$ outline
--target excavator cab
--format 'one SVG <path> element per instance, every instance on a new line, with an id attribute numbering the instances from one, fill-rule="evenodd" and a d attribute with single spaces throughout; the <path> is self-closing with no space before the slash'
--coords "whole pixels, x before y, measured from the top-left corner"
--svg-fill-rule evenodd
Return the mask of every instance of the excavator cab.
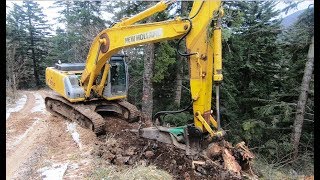
<path id="1" fill-rule="evenodd" d="M 112 56 L 109 63 L 110 65 L 110 71 L 109 71 L 107 83 L 104 89 L 103 93 L 103 97 L 107 99 L 107 100 L 120 99 L 125 98 L 127 94 L 128 86 L 128 69 L 127 65 L 125 61 L 125 55 L 117 54 Z"/>
<path id="2" fill-rule="evenodd" d="M 67 99 L 71 102 L 76 102 L 81 101 L 85 99 L 85 93 L 84 89 L 80 85 L 80 76 L 85 68 L 85 63 L 58 63 L 53 67 L 48 67 L 46 70 L 46 82 L 48 86 Z M 109 61 L 110 66 L 110 70 L 108 74 L 107 80 L 102 94 L 105 99 L 110 100 L 124 99 L 127 95 L 128 85 L 128 68 L 125 62 L 125 55 L 120 54 L 116 54 L 111 57 Z"/>

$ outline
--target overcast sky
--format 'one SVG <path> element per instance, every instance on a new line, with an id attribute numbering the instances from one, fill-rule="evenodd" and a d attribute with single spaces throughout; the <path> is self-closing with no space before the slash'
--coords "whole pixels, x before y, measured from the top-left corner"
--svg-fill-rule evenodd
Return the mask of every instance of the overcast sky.
<path id="1" fill-rule="evenodd" d="M 59 9 L 55 8 L 49 8 L 53 5 L 54 1 L 43 1 L 37 0 L 37 3 L 43 8 L 43 12 L 47 17 L 48 22 L 53 26 L 53 30 L 54 30 L 58 27 L 64 28 L 64 25 L 62 24 L 56 23 L 58 22 L 54 19 L 58 17 L 58 13 Z M 304 0 L 303 2 L 299 4 L 297 8 L 292 9 L 286 14 L 282 13 L 281 16 L 284 17 L 293 13 L 300 10 L 308 8 L 308 7 L 310 4 L 314 4 L 314 0 Z M 22 1 L 20 0 L 9 1 L 7 0 L 6 3 L 6 5 L 10 7 L 5 10 L 8 12 L 9 8 L 11 8 L 13 3 L 16 3 L 20 5 L 22 4 Z M 284 2 L 286 2 L 283 0 L 282 0 L 277 4 L 276 8 L 278 9 L 282 9 L 287 6 Z M 102 11 L 102 16 L 101 18 L 105 20 L 109 20 L 110 19 L 110 15 L 107 14 L 109 13 L 103 13 Z"/>

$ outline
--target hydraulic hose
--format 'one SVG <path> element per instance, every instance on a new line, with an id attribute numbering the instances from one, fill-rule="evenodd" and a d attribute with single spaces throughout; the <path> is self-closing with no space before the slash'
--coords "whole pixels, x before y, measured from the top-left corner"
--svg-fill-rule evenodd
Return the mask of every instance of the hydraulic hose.
<path id="1" fill-rule="evenodd" d="M 171 114 L 180 113 L 186 111 L 190 108 L 192 107 L 193 103 L 193 101 L 191 101 L 190 105 L 187 107 L 183 109 L 175 111 L 160 111 L 156 113 L 153 117 L 153 124 L 155 124 L 155 123 L 154 121 L 162 115 L 166 115 Z M 162 124 L 161 119 L 158 119 L 160 120 L 160 124 L 161 122 Z"/>

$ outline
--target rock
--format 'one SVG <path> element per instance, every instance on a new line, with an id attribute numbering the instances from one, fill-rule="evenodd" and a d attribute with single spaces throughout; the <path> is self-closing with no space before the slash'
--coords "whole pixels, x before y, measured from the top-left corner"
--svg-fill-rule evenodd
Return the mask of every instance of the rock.
<path id="1" fill-rule="evenodd" d="M 122 154 L 123 151 L 124 150 L 118 147 L 114 147 L 116 148 L 112 148 L 109 150 L 111 153 L 116 155 L 117 154 Z"/>
<path id="2" fill-rule="evenodd" d="M 184 179 L 187 180 L 191 180 L 190 176 L 188 172 L 185 172 L 184 175 Z"/>
<path id="3" fill-rule="evenodd" d="M 171 162 L 172 164 L 176 164 L 176 160 L 173 159 Z"/>
<path id="4" fill-rule="evenodd" d="M 198 166 L 196 170 L 202 174 L 205 175 L 207 175 L 207 171 L 203 168 L 200 166 Z"/>
<path id="5" fill-rule="evenodd" d="M 123 162 L 124 164 L 128 163 L 128 162 L 130 158 L 130 156 L 124 156 L 119 159 L 119 160 Z"/>
<path id="6" fill-rule="evenodd" d="M 183 166 L 179 165 L 181 166 L 178 166 L 178 169 L 181 170 L 183 169 Z"/>
<path id="7" fill-rule="evenodd" d="M 131 156 L 135 154 L 135 148 L 134 147 L 130 147 L 123 153 L 126 155 Z"/>
<path id="8" fill-rule="evenodd" d="M 103 159 L 111 161 L 115 158 L 115 155 L 111 153 L 104 153 L 102 156 Z"/>
<path id="9" fill-rule="evenodd" d="M 126 163 L 130 158 L 130 156 L 123 156 L 119 154 L 115 156 L 117 157 L 114 159 L 114 163 L 117 165 L 122 165 Z"/>
<path id="10" fill-rule="evenodd" d="M 153 151 L 146 151 L 145 154 L 146 157 L 149 158 L 153 157 L 154 155 Z"/>
<path id="11" fill-rule="evenodd" d="M 127 165 L 133 165 L 135 161 L 134 159 L 136 158 L 130 158 L 127 163 L 129 164 Z"/>

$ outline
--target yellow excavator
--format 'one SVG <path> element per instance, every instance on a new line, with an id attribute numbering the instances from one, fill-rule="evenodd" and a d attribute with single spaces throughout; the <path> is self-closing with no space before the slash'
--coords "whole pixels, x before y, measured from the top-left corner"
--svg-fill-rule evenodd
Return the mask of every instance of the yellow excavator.
<path id="1" fill-rule="evenodd" d="M 155 125 L 151 127 L 141 128 L 137 131 L 141 137 L 152 139 L 162 142 L 173 144 L 177 147 L 184 150 L 190 155 L 200 153 L 203 142 L 209 142 L 216 137 L 221 137 L 225 134 L 220 124 L 219 101 L 219 84 L 223 80 L 222 67 L 221 19 L 224 13 L 219 0 L 195 0 L 188 17 L 177 17 L 173 19 L 158 22 L 138 24 L 138 22 L 159 12 L 166 10 L 174 1 L 164 0 L 130 18 L 123 19 L 109 28 L 102 30 L 94 39 L 88 54 L 85 64 L 74 63 L 72 64 L 60 63 L 46 69 L 46 83 L 56 94 L 45 98 L 46 108 L 51 112 L 77 122 L 84 127 L 92 129 L 97 134 L 102 133 L 106 122 L 100 114 L 104 112 L 111 112 L 119 114 L 129 121 L 136 121 L 140 116 L 138 109 L 133 105 L 125 101 L 128 89 L 128 70 L 125 60 L 125 56 L 117 53 L 124 48 L 149 43 L 153 43 L 168 40 L 179 39 L 177 47 L 185 38 L 186 42 L 186 51 L 182 53 L 177 50 L 180 55 L 188 58 L 190 74 L 190 84 L 194 123 L 180 127 L 165 127 Z M 214 119 L 211 107 L 212 91 L 214 85 L 216 89 L 216 114 Z M 157 113 L 156 117 L 170 113 L 165 111 Z"/>

